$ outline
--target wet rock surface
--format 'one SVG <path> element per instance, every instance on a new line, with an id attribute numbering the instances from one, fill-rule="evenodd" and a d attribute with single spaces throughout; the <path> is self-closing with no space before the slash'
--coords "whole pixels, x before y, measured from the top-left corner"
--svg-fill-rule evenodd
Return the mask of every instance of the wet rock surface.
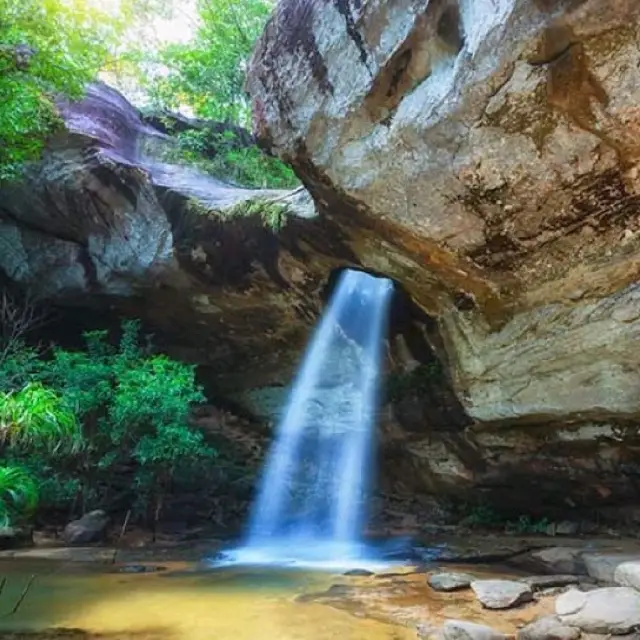
<path id="1" fill-rule="evenodd" d="M 476 580 L 471 583 L 471 587 L 476 596 L 483 606 L 489 609 L 505 609 L 518 606 L 534 599 L 531 587 L 527 583 L 505 580 Z"/>
<path id="2" fill-rule="evenodd" d="M 533 591 L 537 591 L 557 587 L 563 587 L 578 584 L 580 581 L 579 577 L 574 575 L 544 575 L 542 576 L 529 576 L 522 579 L 522 581 L 529 585 Z"/>
<path id="3" fill-rule="evenodd" d="M 545 616 L 534 621 L 518 631 L 517 640 L 578 640 L 581 635 L 580 629 L 565 624 L 556 616 Z"/>
<path id="4" fill-rule="evenodd" d="M 556 613 L 563 623 L 579 628 L 585 632 L 618 635 L 622 635 L 640 628 L 640 592 L 627 587 L 611 587 L 594 590 L 587 593 L 575 590 L 571 590 L 559 597 L 556 602 Z"/>
<path id="5" fill-rule="evenodd" d="M 587 575 L 587 568 L 583 558 L 585 551 L 584 547 L 567 547 L 551 546 L 551 547 L 534 550 L 513 558 L 511 561 L 515 566 L 519 566 L 525 569 L 547 574 L 556 575 L 560 574 L 581 575 Z"/>
<path id="6" fill-rule="evenodd" d="M 465 573 L 446 572 L 430 575 L 428 578 L 428 583 L 430 587 L 437 591 L 448 592 L 469 588 L 471 584 L 475 579 L 473 575 Z"/>
<path id="7" fill-rule="evenodd" d="M 394 276 L 437 324 L 437 349 L 457 397 L 471 423 L 430 417 L 407 428 L 416 407 L 405 401 L 402 419 L 390 420 L 386 432 L 398 449 L 395 480 L 415 493 L 470 494 L 480 489 L 488 500 L 514 509 L 525 492 L 532 507 L 558 520 L 554 535 L 574 535 L 577 525 L 565 520 L 567 506 L 586 509 L 638 505 L 633 479 L 638 470 L 639 357 L 634 347 L 640 334 L 638 271 L 640 247 L 638 216 L 640 185 L 637 100 L 640 83 L 637 44 L 640 7 L 635 0 L 586 0 L 551 3 L 516 0 L 481 5 L 419 0 L 346 4 L 341 10 L 318 0 L 283 0 L 266 28 L 250 64 L 248 87 L 254 104 L 254 131 L 261 141 L 292 164 L 324 214 L 344 230 L 346 242 L 366 267 Z M 412 359 L 425 362 L 418 349 L 410 348 Z"/>
<path id="8" fill-rule="evenodd" d="M 614 574 L 614 581 L 619 585 L 632 587 L 640 591 L 640 559 L 629 562 L 624 562 L 616 567 Z"/>
<path id="9" fill-rule="evenodd" d="M 442 634 L 444 640 L 506 640 L 506 635 L 484 625 L 457 620 L 449 620 L 443 625 Z"/>

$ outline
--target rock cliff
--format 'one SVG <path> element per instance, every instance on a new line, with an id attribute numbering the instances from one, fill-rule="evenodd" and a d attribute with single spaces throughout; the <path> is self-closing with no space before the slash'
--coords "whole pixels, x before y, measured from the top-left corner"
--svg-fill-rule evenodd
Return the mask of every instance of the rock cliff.
<path id="1" fill-rule="evenodd" d="M 640 180 L 637 139 L 640 128 L 640 6 L 632 0 L 366 0 L 281 0 L 255 51 L 248 76 L 257 139 L 293 166 L 306 188 L 292 192 L 248 191 L 142 155 L 141 142 L 164 144 L 167 140 L 117 93 L 102 85 L 93 86 L 83 102 L 60 105 L 66 125 L 22 184 L 0 192 L 0 272 L 70 310 L 140 316 L 170 354 L 198 364 L 220 392 L 288 384 L 311 327 L 340 267 L 355 266 L 393 277 L 402 287 L 392 311 L 389 357 L 403 392 L 390 396 L 382 415 L 384 489 L 392 493 L 454 495 L 465 501 L 483 500 L 515 511 L 565 516 L 569 509 L 640 518 L 640 284 Z M 256 200 L 287 214 L 287 225 L 266 225 L 259 214 L 231 215 Z"/>
<path id="2" fill-rule="evenodd" d="M 401 475 L 408 490 L 485 492 L 508 502 L 522 501 L 522 491 L 535 503 L 568 507 L 637 503 L 640 472 L 640 292 L 640 145 L 640 48 L 640 5 L 633 0 L 334 0 L 281 0 L 255 51 L 247 85 L 254 103 L 254 131 L 264 144 L 293 165 L 323 213 L 346 233 L 347 243 L 363 265 L 397 278 L 437 325 L 439 354 L 471 424 L 445 418 L 394 432 L 403 462 Z M 532 483 L 540 489 L 531 497 Z"/>
<path id="3" fill-rule="evenodd" d="M 141 318 L 163 347 L 175 356 L 202 365 L 214 383 L 239 388 L 267 383 L 287 384 L 321 303 L 320 294 L 327 274 L 340 259 L 340 232 L 312 218 L 316 214 L 309 196 L 301 189 L 291 192 L 240 189 L 177 164 L 166 164 L 141 150 L 169 142 L 161 132 L 144 123 L 137 111 L 117 92 L 100 83 L 90 87 L 83 101 L 59 105 L 66 127 L 51 140 L 41 162 L 30 167 L 22 183 L 0 188 L 0 274 L 59 306 L 64 321 L 77 330 L 97 317 L 128 315 Z M 276 220 L 263 221 L 262 209 L 288 219 L 280 230 Z"/>

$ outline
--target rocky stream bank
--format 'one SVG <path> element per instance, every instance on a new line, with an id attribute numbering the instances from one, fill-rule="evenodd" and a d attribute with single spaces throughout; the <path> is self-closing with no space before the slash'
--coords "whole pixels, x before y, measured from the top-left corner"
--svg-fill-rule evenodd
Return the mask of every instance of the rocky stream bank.
<path id="1" fill-rule="evenodd" d="M 257 615 L 269 640 L 326 639 L 338 628 L 356 638 L 475 640 L 509 639 L 528 640 L 603 640 L 612 636 L 630 639 L 640 637 L 640 542 L 610 538 L 568 539 L 557 547 L 541 538 L 487 536 L 463 539 L 447 537 L 387 542 L 388 568 L 374 572 L 356 567 L 342 574 L 317 574 L 291 569 L 267 569 L 256 567 L 216 569 L 210 565 L 223 542 L 207 540 L 136 547 L 132 537 L 117 550 L 112 547 L 61 547 L 42 540 L 36 548 L 0 552 L 0 574 L 8 586 L 0 601 L 5 613 L 0 620 L 0 638 L 127 638 L 204 638 L 203 627 L 208 633 L 235 629 L 233 637 L 247 638 L 257 630 L 248 621 Z M 246 614 L 223 624 L 207 610 L 194 608 L 194 599 L 215 611 L 231 598 Z M 34 583 L 15 614 L 7 615 L 31 575 Z M 53 624 L 41 591 L 57 587 L 58 592 L 48 592 L 58 619 Z M 120 598 L 126 592 L 133 595 L 138 613 L 137 618 Z M 280 602 L 277 615 L 265 602 Z M 165 613 L 150 613 L 162 602 Z M 75 608 L 68 598 L 77 598 Z"/>

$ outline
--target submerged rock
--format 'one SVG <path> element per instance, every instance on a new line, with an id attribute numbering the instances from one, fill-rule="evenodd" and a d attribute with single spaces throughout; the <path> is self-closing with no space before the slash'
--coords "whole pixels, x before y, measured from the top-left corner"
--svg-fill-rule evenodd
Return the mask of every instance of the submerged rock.
<path id="1" fill-rule="evenodd" d="M 621 635 L 640 628 L 640 592 L 627 587 L 611 587 L 594 590 L 587 593 L 575 590 L 569 591 L 558 598 L 556 602 L 556 612 L 563 623 L 577 627 L 586 632 L 608 634 Z"/>
<path id="2" fill-rule="evenodd" d="M 13 549 L 32 546 L 33 544 L 33 530 L 29 527 L 7 526 L 3 527 L 0 527 L 0 550 Z"/>
<path id="3" fill-rule="evenodd" d="M 531 589 L 528 585 L 521 582 L 506 580 L 475 580 L 470 584 L 477 598 L 484 607 L 490 609 L 505 609 L 518 606 L 525 603 L 533 600 L 533 593 Z"/>

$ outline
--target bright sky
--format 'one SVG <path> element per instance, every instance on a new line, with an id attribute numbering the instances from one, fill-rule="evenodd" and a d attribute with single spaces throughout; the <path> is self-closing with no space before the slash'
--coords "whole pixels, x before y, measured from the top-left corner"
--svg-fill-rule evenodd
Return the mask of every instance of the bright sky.
<path id="1" fill-rule="evenodd" d="M 126 37 L 137 41 L 142 40 L 150 49 L 159 48 L 163 45 L 188 41 L 192 36 L 197 26 L 196 0 L 164 0 L 170 16 L 166 18 L 156 15 L 150 15 L 148 20 L 140 20 Z M 146 97 L 133 80 L 127 78 L 115 77 L 111 72 L 100 72 L 100 79 L 120 90 L 127 98 L 139 106 L 143 105 L 146 101 Z M 86 0 L 88 4 L 110 13 L 116 14 L 119 10 L 120 0 Z"/>
<path id="2" fill-rule="evenodd" d="M 195 0 L 172 0 L 174 16 L 169 19 L 164 19 L 158 18 L 150 23 L 150 28 L 154 29 L 158 39 L 164 43 L 177 42 L 184 42 L 190 39 L 196 26 L 196 15 Z"/>

